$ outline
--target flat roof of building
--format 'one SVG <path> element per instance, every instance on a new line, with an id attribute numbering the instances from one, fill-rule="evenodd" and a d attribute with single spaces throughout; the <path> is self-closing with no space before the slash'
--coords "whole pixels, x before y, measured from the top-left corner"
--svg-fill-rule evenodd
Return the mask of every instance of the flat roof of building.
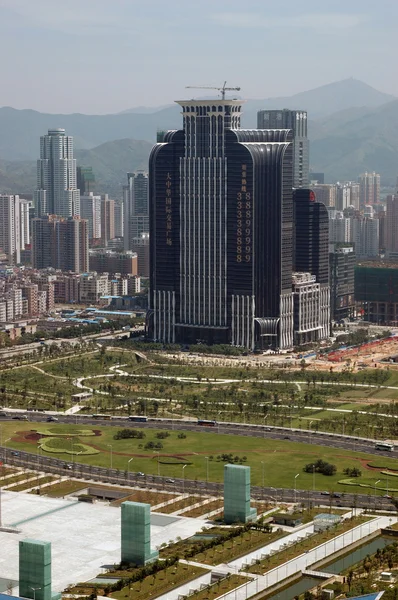
<path id="1" fill-rule="evenodd" d="M 19 541 L 27 538 L 51 542 L 52 546 L 52 587 L 54 592 L 60 592 L 73 582 L 87 581 L 97 576 L 105 565 L 110 565 L 120 562 L 121 548 L 121 509 L 101 502 L 90 504 L 72 499 L 60 499 L 15 492 L 2 491 L 2 506 L 3 526 L 13 526 L 20 530 L 19 534 L 0 531 L 0 578 L 18 581 L 19 558 Z M 198 519 L 153 513 L 151 517 L 151 546 L 154 548 L 179 536 L 184 539 L 189 537 L 201 529 L 205 521 Z"/>

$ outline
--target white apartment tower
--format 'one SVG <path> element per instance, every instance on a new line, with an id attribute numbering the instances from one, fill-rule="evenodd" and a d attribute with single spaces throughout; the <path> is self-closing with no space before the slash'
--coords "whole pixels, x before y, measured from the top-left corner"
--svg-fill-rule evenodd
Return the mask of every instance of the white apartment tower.
<path id="1" fill-rule="evenodd" d="M 76 177 L 76 161 L 73 157 L 73 137 L 66 135 L 65 129 L 50 129 L 48 133 L 40 138 L 40 158 L 37 162 L 37 189 L 35 193 L 35 200 L 36 216 L 40 217 L 46 214 L 54 214 L 65 217 L 80 216 L 80 193 L 77 188 Z"/>
<path id="2" fill-rule="evenodd" d="M 15 265 L 20 263 L 20 251 L 21 247 L 20 236 L 21 231 L 20 226 L 20 200 L 18 195 L 0 195 L 0 248 L 7 256 L 7 258 L 10 263 Z"/>
<path id="3" fill-rule="evenodd" d="M 97 196 L 91 192 L 80 197 L 80 215 L 82 219 L 86 219 L 88 222 L 88 233 L 89 239 L 96 239 L 101 238 L 101 196 Z"/>

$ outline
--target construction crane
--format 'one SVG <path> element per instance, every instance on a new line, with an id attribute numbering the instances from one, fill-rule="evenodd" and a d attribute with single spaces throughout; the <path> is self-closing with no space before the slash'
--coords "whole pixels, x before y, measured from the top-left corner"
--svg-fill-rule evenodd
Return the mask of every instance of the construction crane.
<path id="1" fill-rule="evenodd" d="M 225 100 L 225 93 L 228 91 L 240 91 L 241 87 L 226 87 L 226 81 L 225 81 L 222 87 L 202 86 L 186 86 L 186 89 L 207 89 L 216 90 L 220 92 L 221 92 L 222 101 L 223 100 Z"/>

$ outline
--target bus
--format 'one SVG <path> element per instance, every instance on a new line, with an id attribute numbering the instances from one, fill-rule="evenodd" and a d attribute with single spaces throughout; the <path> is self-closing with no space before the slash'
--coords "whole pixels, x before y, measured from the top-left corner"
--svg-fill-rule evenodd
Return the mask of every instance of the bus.
<path id="1" fill-rule="evenodd" d="M 394 451 L 394 444 L 386 442 L 377 442 L 375 445 L 375 449 L 377 450 L 386 451 Z"/>
<path id="2" fill-rule="evenodd" d="M 129 421 L 138 422 L 146 422 L 148 421 L 148 417 L 146 416 L 129 416 L 128 419 Z"/>
<path id="3" fill-rule="evenodd" d="M 93 414 L 92 417 L 93 419 L 100 420 L 111 420 L 112 418 L 112 416 L 111 415 L 99 414 Z"/>
<path id="4" fill-rule="evenodd" d="M 198 425 L 202 426 L 206 426 L 213 427 L 217 425 L 217 423 L 216 421 L 208 420 L 204 420 L 198 419 L 197 424 Z"/>

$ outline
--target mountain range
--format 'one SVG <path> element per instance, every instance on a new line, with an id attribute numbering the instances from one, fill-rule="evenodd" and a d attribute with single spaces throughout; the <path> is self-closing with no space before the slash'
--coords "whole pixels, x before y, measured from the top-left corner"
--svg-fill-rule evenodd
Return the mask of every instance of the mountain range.
<path id="1" fill-rule="evenodd" d="M 146 168 L 149 152 L 156 138 L 156 129 L 175 129 L 181 127 L 181 117 L 178 105 L 155 108 L 141 107 L 129 109 L 118 114 L 102 115 L 86 115 L 80 114 L 60 115 L 46 114 L 31 110 L 18 110 L 8 107 L 0 108 L 0 192 L 30 193 L 35 189 L 36 167 L 35 161 L 39 152 L 39 139 L 49 128 L 64 127 L 69 135 L 74 135 L 75 153 L 78 164 L 94 167 L 99 191 L 119 197 L 128 172 L 140 168 Z M 307 110 L 309 117 L 309 135 L 311 143 L 311 166 L 316 171 L 324 171 L 328 181 L 353 179 L 366 170 L 375 170 L 381 173 L 383 184 L 394 185 L 398 171 L 398 99 L 383 93 L 360 81 L 353 79 L 347 79 L 288 97 L 249 100 L 245 103 L 242 124 L 243 128 L 255 128 L 257 110 L 264 108 L 286 108 Z"/>

